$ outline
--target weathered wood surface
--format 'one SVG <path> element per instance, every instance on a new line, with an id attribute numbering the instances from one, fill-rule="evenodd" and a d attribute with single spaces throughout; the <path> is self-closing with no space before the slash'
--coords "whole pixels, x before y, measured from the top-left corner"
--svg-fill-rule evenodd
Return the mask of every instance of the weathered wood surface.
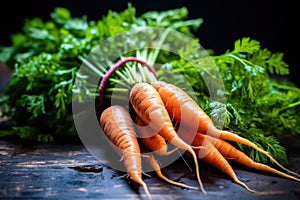
<path id="1" fill-rule="evenodd" d="M 82 145 L 41 144 L 32 146 L 25 146 L 4 141 L 0 141 L 0 198 L 3 199 L 117 199 L 147 199 L 142 188 L 132 184 L 126 178 L 123 173 L 105 166 L 88 152 Z M 270 175 L 250 170 L 237 165 L 233 165 L 236 172 L 241 180 L 247 183 L 250 188 L 270 193 L 265 195 L 255 195 L 250 193 L 240 186 L 232 182 L 230 178 L 225 175 L 221 172 L 205 164 L 201 163 L 201 173 L 204 186 L 208 193 L 206 197 L 200 190 L 189 190 L 170 185 L 157 178 L 153 172 L 148 174 L 152 177 L 144 176 L 144 180 L 148 186 L 153 199 L 204 199 L 208 200 L 229 199 L 263 199 L 261 200 L 286 199 L 291 200 L 300 199 L 300 183 Z M 183 160 L 179 160 L 164 168 L 162 170 L 165 175 L 173 180 L 179 181 L 190 185 L 197 186 L 197 183 L 194 172 L 189 170 Z M 299 172 L 300 166 L 299 143 L 295 143 L 289 150 L 290 164 L 290 169 Z M 192 161 L 189 166 L 193 166 Z"/>

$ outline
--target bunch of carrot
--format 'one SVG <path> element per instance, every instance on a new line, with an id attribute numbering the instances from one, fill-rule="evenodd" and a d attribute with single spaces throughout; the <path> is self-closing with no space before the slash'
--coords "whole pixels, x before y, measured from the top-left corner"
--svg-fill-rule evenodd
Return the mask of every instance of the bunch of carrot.
<path id="1" fill-rule="evenodd" d="M 251 192 L 256 193 L 263 193 L 250 189 L 246 184 L 239 180 L 233 169 L 227 160 L 229 159 L 251 168 L 271 173 L 300 182 L 299 175 L 283 166 L 274 159 L 269 153 L 250 141 L 241 137 L 234 133 L 216 128 L 211 119 L 188 94 L 181 89 L 172 84 L 161 81 L 155 81 L 151 83 L 138 82 L 132 87 L 129 94 L 130 104 L 134 111 L 135 117 L 133 117 L 125 107 L 118 105 L 113 105 L 105 109 L 100 116 L 100 125 L 106 135 L 122 158 L 130 179 L 142 185 L 147 195 L 151 197 L 146 185 L 142 179 L 141 152 L 153 152 L 154 154 L 167 156 L 178 149 L 168 151 L 168 141 L 177 148 L 183 150 L 194 159 L 195 166 L 195 170 L 201 190 L 206 194 L 206 192 L 201 181 L 200 176 L 198 160 L 200 159 L 223 171 L 231 177 L 236 183 L 241 185 Z M 267 165 L 255 162 L 245 154 L 233 146 L 228 141 L 237 142 L 251 147 L 265 155 L 286 173 L 280 171 Z M 175 182 L 162 175 L 154 156 L 149 154 L 147 161 L 162 179 L 177 186 L 194 188 L 183 184 Z"/>

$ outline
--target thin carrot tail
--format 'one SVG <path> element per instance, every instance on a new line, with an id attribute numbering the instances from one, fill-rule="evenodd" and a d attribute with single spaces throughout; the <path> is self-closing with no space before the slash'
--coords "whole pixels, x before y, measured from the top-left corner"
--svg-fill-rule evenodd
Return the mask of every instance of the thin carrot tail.
<path id="1" fill-rule="evenodd" d="M 237 179 L 234 179 L 235 182 L 240 185 L 247 189 L 249 192 L 260 195 L 264 195 L 269 194 L 268 192 L 264 191 L 257 191 L 249 188 L 245 183 L 241 181 L 236 178 Z M 288 178 L 298 181 L 300 181 L 300 179 L 298 179 L 294 177 L 281 172 L 276 170 L 272 168 L 270 169 L 275 170 L 277 174 L 282 176 Z"/>
<path id="2" fill-rule="evenodd" d="M 300 182 L 300 179 L 285 173 L 271 167 L 267 165 L 259 163 L 253 161 L 253 162 L 252 166 L 253 165 L 255 169 L 262 170 L 264 170 L 266 172 L 272 173 L 276 175 L 282 176 L 282 177 L 290 179 L 296 181 Z"/>
<path id="3" fill-rule="evenodd" d="M 198 181 L 199 182 L 201 191 L 206 195 L 207 195 L 207 193 L 203 186 L 202 182 L 200 178 L 200 173 L 198 164 L 197 159 L 197 157 L 193 149 L 191 147 L 187 150 L 191 153 L 192 153 L 193 158 L 195 163 L 196 169 L 196 174 Z"/>
<path id="4" fill-rule="evenodd" d="M 272 168 L 272 170 L 273 170 L 277 171 L 273 173 L 277 174 L 276 173 L 279 175 L 284 176 L 282 177 L 288 178 L 292 180 L 294 180 L 300 182 L 300 179 L 293 176 L 289 175 L 277 170 Z"/>
<path id="5" fill-rule="evenodd" d="M 163 180 L 169 183 L 177 186 L 186 188 L 195 190 L 199 190 L 197 189 L 199 188 L 191 186 L 181 183 L 171 180 L 162 174 L 160 170 L 155 170 L 156 174 L 157 172 L 158 177 L 159 177 Z"/>
<path id="6" fill-rule="evenodd" d="M 207 148 L 207 147 L 200 145 L 196 146 L 192 145 L 189 146 L 193 147 L 191 148 L 196 150 L 199 149 L 197 150 L 201 149 L 206 150 Z"/>
<path id="7" fill-rule="evenodd" d="M 149 199 L 152 199 L 152 197 L 145 182 L 138 176 L 133 176 L 135 175 L 130 174 L 130 178 L 134 181 L 142 186 L 146 194 Z"/>
<path id="8" fill-rule="evenodd" d="M 300 177 L 300 175 L 295 172 L 288 169 L 279 163 L 276 159 L 272 157 L 268 151 L 266 151 L 259 147 L 255 144 L 247 139 L 243 138 L 238 135 L 228 131 L 219 130 L 216 128 L 211 128 L 209 131 L 208 135 L 209 135 L 213 137 L 219 135 L 219 138 L 224 140 L 228 140 L 240 143 L 248 146 L 251 147 L 256 150 L 268 157 L 272 162 L 282 169 L 289 173 L 294 175 L 298 177 Z"/>
<path id="9" fill-rule="evenodd" d="M 152 199 L 152 197 L 148 190 L 148 188 L 145 182 L 142 181 L 142 183 L 140 183 L 143 187 L 146 194 L 149 199 Z"/>
<path id="10" fill-rule="evenodd" d="M 257 191 L 249 188 L 245 183 L 241 181 L 237 178 L 233 178 L 234 181 L 238 184 L 242 186 L 247 190 L 252 193 L 260 194 L 258 193 L 261 193 Z"/>
<path id="11" fill-rule="evenodd" d="M 300 175 L 297 173 L 293 171 L 288 169 L 283 166 L 270 155 L 269 152 L 263 150 L 261 151 L 262 153 L 265 152 L 265 155 L 273 162 L 279 167 L 289 173 L 294 175 L 295 176 L 300 177 Z M 297 179 L 298 182 L 300 179 Z"/>
<path id="12" fill-rule="evenodd" d="M 185 150 L 189 152 L 192 156 L 195 164 L 196 172 L 197 179 L 200 186 L 201 191 L 206 195 L 207 195 L 207 193 L 203 186 L 202 182 L 200 178 L 200 172 L 198 163 L 198 159 L 196 154 L 192 148 L 192 147 L 187 144 L 177 135 L 171 142 L 172 143 L 176 146 Z"/>
<path id="13" fill-rule="evenodd" d="M 169 151 L 162 150 L 160 149 L 161 150 L 156 150 L 155 153 L 159 154 L 157 155 L 167 156 L 173 153 L 179 149 L 177 148 L 175 148 Z"/>
<path id="14" fill-rule="evenodd" d="M 197 190 L 198 189 L 197 187 L 189 186 L 185 184 L 181 183 L 171 180 L 162 174 L 162 172 L 161 172 L 159 164 L 158 164 L 153 155 L 149 154 L 149 155 L 146 156 L 148 157 L 145 157 L 150 165 L 151 165 L 154 170 L 159 178 L 160 178 L 168 183 L 181 187 Z"/>

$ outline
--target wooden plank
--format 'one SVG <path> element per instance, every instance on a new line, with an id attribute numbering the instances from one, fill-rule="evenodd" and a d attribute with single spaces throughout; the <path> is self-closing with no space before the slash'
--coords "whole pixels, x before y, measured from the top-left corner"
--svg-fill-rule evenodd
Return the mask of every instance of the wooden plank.
<path id="1" fill-rule="evenodd" d="M 72 199 L 76 198 L 85 199 L 147 199 L 142 188 L 130 183 L 126 178 L 126 174 L 110 168 L 104 165 L 94 157 L 81 145 L 40 144 L 31 146 L 24 146 L 4 141 L 0 141 L 0 197 L 3 199 L 13 199 L 17 198 L 30 199 Z M 200 190 L 189 190 L 170 185 L 157 178 L 155 174 L 151 172 L 148 174 L 152 177 L 144 176 L 144 180 L 148 186 L 153 199 L 200 199 L 202 198 L 210 200 L 227 199 L 256 199 L 269 200 L 285 198 L 291 200 L 300 198 L 300 183 L 270 175 L 249 170 L 237 165 L 233 165 L 236 172 L 241 180 L 247 183 L 250 188 L 260 191 L 268 191 L 269 195 L 255 195 L 250 193 L 240 186 L 234 183 L 227 176 L 202 162 L 200 170 L 205 189 L 209 192 L 206 197 Z M 198 186 L 194 171 L 190 171 L 182 159 L 179 159 L 161 170 L 168 177 L 173 180 L 179 181 L 189 185 Z M 298 151 L 294 151 L 289 154 L 291 164 L 290 168 L 294 170 L 300 170 L 300 158 Z M 186 162 L 193 167 L 193 161 L 186 157 Z"/>

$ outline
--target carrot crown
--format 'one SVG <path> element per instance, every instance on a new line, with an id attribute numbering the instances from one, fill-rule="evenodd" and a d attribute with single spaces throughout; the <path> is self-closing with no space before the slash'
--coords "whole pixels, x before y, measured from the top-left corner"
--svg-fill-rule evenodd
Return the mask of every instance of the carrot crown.
<path id="1" fill-rule="evenodd" d="M 104 101 L 104 93 L 106 86 L 107 83 L 109 79 L 113 74 L 116 70 L 125 64 L 129 62 L 136 62 L 148 68 L 150 72 L 154 75 L 155 78 L 157 78 L 157 73 L 153 66 L 152 66 L 148 63 L 147 62 L 136 57 L 127 57 L 125 58 L 124 58 L 115 63 L 105 74 L 102 79 L 99 86 L 99 92 L 98 90 L 99 96 L 99 102 L 101 107 L 103 107 Z"/>

